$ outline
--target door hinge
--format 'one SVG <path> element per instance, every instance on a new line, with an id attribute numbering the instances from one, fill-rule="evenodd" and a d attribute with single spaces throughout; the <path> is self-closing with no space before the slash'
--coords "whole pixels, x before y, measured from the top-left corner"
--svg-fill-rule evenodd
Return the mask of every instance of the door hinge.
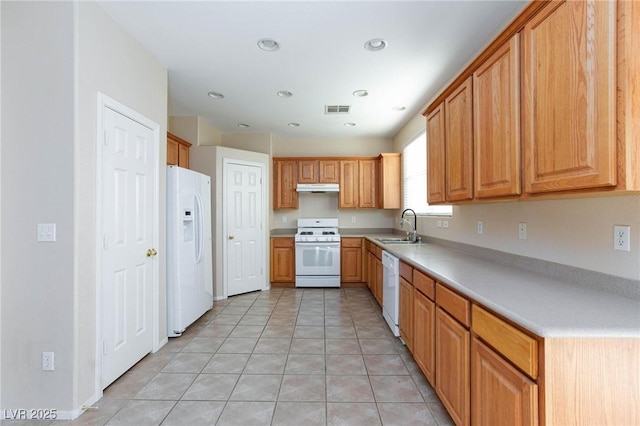
<path id="1" fill-rule="evenodd" d="M 109 141 L 108 131 L 104 131 L 103 138 L 103 143 L 104 145 L 108 145 Z"/>
<path id="2" fill-rule="evenodd" d="M 107 355 L 107 341 L 105 340 L 103 340 L 103 355 Z"/>
<path id="3" fill-rule="evenodd" d="M 107 249 L 108 247 L 108 239 L 106 235 L 103 235 L 103 249 Z"/>

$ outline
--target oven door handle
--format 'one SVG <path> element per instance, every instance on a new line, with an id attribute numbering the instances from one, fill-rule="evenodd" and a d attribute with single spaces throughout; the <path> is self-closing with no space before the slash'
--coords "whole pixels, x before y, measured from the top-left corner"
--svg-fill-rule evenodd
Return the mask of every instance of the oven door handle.
<path id="1" fill-rule="evenodd" d="M 340 242 L 295 242 L 295 246 L 306 247 L 317 246 L 321 247 L 332 248 L 340 248 Z"/>

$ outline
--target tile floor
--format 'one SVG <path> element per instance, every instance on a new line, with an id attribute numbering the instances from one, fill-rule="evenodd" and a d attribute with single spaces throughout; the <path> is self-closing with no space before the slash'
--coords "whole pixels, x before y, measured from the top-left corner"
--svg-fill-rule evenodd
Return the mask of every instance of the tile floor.
<path id="1" fill-rule="evenodd" d="M 104 391 L 104 396 L 96 405 L 100 409 L 86 412 L 76 420 L 54 423 L 76 425 L 356 425 L 449 425 L 453 423 L 425 378 L 402 343 L 392 335 L 381 315 L 380 309 L 368 289 L 276 289 L 242 295 L 218 302 L 180 337 L 171 339 L 158 353 L 148 355 Z"/>

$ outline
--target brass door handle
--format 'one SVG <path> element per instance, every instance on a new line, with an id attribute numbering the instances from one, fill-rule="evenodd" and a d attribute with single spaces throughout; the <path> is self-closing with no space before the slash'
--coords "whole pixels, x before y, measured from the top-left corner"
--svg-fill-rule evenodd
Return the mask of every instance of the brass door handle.
<path id="1" fill-rule="evenodd" d="M 234 235 L 230 235 L 229 234 L 228 239 L 231 240 L 235 239 L 235 236 Z"/>
<path id="2" fill-rule="evenodd" d="M 157 255 L 157 251 L 156 250 L 152 248 L 153 249 L 148 249 L 146 254 L 147 256 L 148 257 L 152 257 Z"/>

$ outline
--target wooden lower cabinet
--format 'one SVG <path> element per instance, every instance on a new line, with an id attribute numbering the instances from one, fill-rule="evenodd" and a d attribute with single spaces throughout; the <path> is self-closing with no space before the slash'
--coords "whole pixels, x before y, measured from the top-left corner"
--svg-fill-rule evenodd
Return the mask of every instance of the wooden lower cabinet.
<path id="1" fill-rule="evenodd" d="M 432 386 L 435 386 L 435 307 L 435 303 L 419 291 L 414 288 L 414 304 L 413 308 L 414 326 L 413 357 L 426 378 Z"/>
<path id="2" fill-rule="evenodd" d="M 470 332 L 442 309 L 439 306 L 436 310 L 436 383 L 435 390 L 456 425 L 470 425 L 470 373 L 469 369 L 470 343 Z"/>
<path id="3" fill-rule="evenodd" d="M 379 305 L 382 306 L 383 302 L 383 265 L 381 260 L 374 256 L 375 260 L 375 284 L 374 295 Z"/>
<path id="4" fill-rule="evenodd" d="M 414 332 L 414 297 L 413 286 L 405 279 L 401 277 L 400 279 L 399 296 L 399 322 L 400 336 L 410 352 L 413 352 Z"/>
<path id="5" fill-rule="evenodd" d="M 506 361 L 478 339 L 474 337 L 471 344 L 471 399 L 471 423 L 475 425 L 510 426 L 514 425 L 531 426 L 538 424 L 538 388 L 536 384 Z"/>
<path id="6" fill-rule="evenodd" d="M 354 283 L 359 283 L 363 281 L 363 245 L 362 238 L 349 238 L 343 237 L 341 240 L 341 282 Z"/>
<path id="7" fill-rule="evenodd" d="M 295 284 L 295 249 L 293 237 L 275 237 L 271 239 L 270 262 L 271 282 L 278 286 L 287 286 L 293 287 Z"/>

